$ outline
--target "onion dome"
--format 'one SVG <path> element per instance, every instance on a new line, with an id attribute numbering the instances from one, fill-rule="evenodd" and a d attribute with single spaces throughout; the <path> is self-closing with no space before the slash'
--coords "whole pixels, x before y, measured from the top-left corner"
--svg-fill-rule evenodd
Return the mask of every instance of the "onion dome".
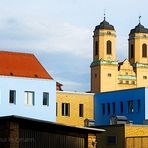
<path id="1" fill-rule="evenodd" d="M 130 34 L 139 33 L 148 33 L 148 29 L 146 28 L 142 25 L 141 25 L 140 21 L 139 23 L 136 27 L 135 25 L 135 28 L 130 31 Z"/>
<path id="2" fill-rule="evenodd" d="M 104 29 L 109 30 L 115 30 L 113 25 L 109 24 L 110 23 L 106 21 L 105 18 L 104 19 L 100 24 L 101 25 L 96 26 L 95 29 L 96 30 Z"/>

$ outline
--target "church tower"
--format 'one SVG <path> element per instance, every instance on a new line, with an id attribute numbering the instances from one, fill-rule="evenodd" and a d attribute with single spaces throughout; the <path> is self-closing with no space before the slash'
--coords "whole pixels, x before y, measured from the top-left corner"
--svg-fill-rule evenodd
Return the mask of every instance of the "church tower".
<path id="1" fill-rule="evenodd" d="M 116 61 L 116 32 L 114 28 L 115 27 L 111 25 L 107 22 L 105 16 L 104 19 L 99 25 L 95 27 L 93 38 L 93 61 L 91 65 L 91 92 L 101 92 L 115 90 L 116 84 L 116 77 L 118 69 L 117 70 L 118 64 Z"/>
<path id="2" fill-rule="evenodd" d="M 132 64 L 136 73 L 137 81 L 137 87 L 148 87 L 148 50 L 147 52 L 148 44 L 148 29 L 143 26 L 140 21 L 140 16 L 139 19 L 139 23 L 135 28 L 130 31 L 129 38 L 129 60 L 131 64 Z"/>

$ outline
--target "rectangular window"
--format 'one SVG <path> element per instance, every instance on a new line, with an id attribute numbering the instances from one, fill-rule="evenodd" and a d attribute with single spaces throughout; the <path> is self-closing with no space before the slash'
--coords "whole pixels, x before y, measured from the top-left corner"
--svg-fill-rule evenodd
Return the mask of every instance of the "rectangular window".
<path id="1" fill-rule="evenodd" d="M 79 104 L 79 117 L 83 117 L 84 109 L 84 105 L 83 104 Z"/>
<path id="2" fill-rule="evenodd" d="M 147 79 L 147 76 L 143 76 L 143 79 Z"/>
<path id="3" fill-rule="evenodd" d="M 141 110 L 141 101 L 139 100 L 137 100 L 138 106 L 138 112 L 142 111 Z"/>
<path id="4" fill-rule="evenodd" d="M 113 112 L 114 115 L 116 111 L 116 106 L 114 101 L 112 104 Z"/>
<path id="5" fill-rule="evenodd" d="M 108 77 L 111 77 L 112 76 L 111 73 L 108 73 Z"/>
<path id="6" fill-rule="evenodd" d="M 70 104 L 68 103 L 62 103 L 62 116 L 70 116 Z"/>
<path id="7" fill-rule="evenodd" d="M 58 116 L 58 103 L 56 101 L 56 116 Z"/>
<path id="8" fill-rule="evenodd" d="M 34 105 L 34 92 L 30 91 L 25 91 L 25 104 L 28 105 Z"/>
<path id="9" fill-rule="evenodd" d="M 107 136 L 107 144 L 117 144 L 117 136 Z"/>
<path id="10" fill-rule="evenodd" d="M 102 104 L 102 114 L 105 115 L 105 104 Z"/>
<path id="11" fill-rule="evenodd" d="M 128 101 L 128 113 L 133 113 L 134 111 L 134 101 L 132 100 L 130 101 Z"/>
<path id="12" fill-rule="evenodd" d="M 16 90 L 10 90 L 9 95 L 9 103 L 17 104 L 16 103 Z"/>
<path id="13" fill-rule="evenodd" d="M 120 102 L 120 112 L 122 115 L 123 111 L 123 102 Z"/>
<path id="14" fill-rule="evenodd" d="M 49 93 L 47 92 L 43 92 L 43 105 L 49 106 Z"/>
<path id="15" fill-rule="evenodd" d="M 110 113 L 110 103 L 107 103 L 108 113 L 109 115 Z"/>

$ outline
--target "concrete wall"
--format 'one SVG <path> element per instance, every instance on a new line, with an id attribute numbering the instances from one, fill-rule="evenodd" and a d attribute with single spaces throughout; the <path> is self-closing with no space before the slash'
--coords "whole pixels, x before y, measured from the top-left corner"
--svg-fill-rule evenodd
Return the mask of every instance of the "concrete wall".
<path id="1" fill-rule="evenodd" d="M 1 76 L 0 79 L 0 116 L 4 116 L 15 115 L 44 120 L 52 121 L 56 121 L 56 82 L 52 80 L 24 78 L 12 77 Z M 30 105 L 25 105 L 24 96 L 24 91 L 34 91 L 35 95 L 35 102 L 34 106 Z M 16 104 L 9 103 L 9 91 L 12 90 L 16 90 Z M 49 92 L 49 106 L 44 106 L 43 103 L 43 92 Z"/>
<path id="2" fill-rule="evenodd" d="M 93 109 L 94 103 L 94 95 L 92 92 L 91 94 L 89 93 L 71 92 L 69 92 L 57 91 L 57 109 L 57 123 L 61 123 L 67 125 L 80 126 L 84 126 L 84 121 L 86 118 L 93 119 L 94 119 L 94 107 Z M 62 103 L 69 103 L 70 105 L 70 115 L 68 116 L 62 116 Z M 84 108 L 84 115 L 83 117 L 79 117 L 79 104 L 83 104 Z"/>
<path id="3" fill-rule="evenodd" d="M 116 91 L 104 93 L 96 94 L 94 100 L 94 111 L 95 109 L 94 116 L 96 125 L 109 125 L 110 123 L 110 118 L 112 115 L 116 115 L 125 116 L 129 119 L 127 120 L 131 120 L 135 123 L 133 124 L 143 124 L 143 122 L 145 119 L 145 88 L 135 88 L 137 89 L 132 89 L 126 90 Z M 130 113 L 128 113 L 128 101 L 129 101 L 132 100 L 134 101 L 134 112 Z M 123 109 L 123 113 L 120 112 L 120 102 L 122 101 L 124 105 Z M 141 108 L 139 113 L 138 111 L 138 101 L 139 99 L 141 103 Z M 105 113 L 103 116 L 102 111 L 102 104 L 105 104 Z M 108 114 L 107 103 L 111 104 L 110 105 L 110 114 Z M 113 114 L 113 108 L 112 103 L 115 103 L 115 114 Z"/>

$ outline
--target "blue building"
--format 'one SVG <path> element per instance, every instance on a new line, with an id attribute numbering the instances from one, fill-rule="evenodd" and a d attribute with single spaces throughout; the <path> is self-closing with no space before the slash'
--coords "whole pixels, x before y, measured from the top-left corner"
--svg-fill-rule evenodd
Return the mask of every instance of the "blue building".
<path id="1" fill-rule="evenodd" d="M 141 88 L 137 88 L 133 89 L 121 90 L 109 92 L 95 94 L 94 101 L 94 112 L 95 124 L 98 125 L 109 125 L 110 123 L 110 119 L 113 115 L 118 116 L 125 116 L 129 119 L 127 120 L 133 121 L 134 124 L 143 124 L 144 120 L 148 119 L 148 88 L 143 88 L 145 87 Z"/>

